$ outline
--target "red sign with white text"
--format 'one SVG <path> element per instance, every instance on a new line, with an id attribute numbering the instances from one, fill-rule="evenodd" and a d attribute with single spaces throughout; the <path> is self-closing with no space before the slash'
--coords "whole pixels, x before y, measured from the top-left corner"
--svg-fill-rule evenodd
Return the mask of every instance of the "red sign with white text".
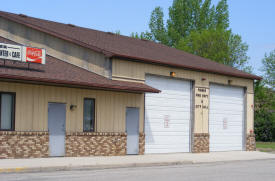
<path id="1" fill-rule="evenodd" d="M 37 63 L 42 64 L 42 57 L 43 59 L 42 49 L 27 47 L 26 48 L 26 62 Z"/>

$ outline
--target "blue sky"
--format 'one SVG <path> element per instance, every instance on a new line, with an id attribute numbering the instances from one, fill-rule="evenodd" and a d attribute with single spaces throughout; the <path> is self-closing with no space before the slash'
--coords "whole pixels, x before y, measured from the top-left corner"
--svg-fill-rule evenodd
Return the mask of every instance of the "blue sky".
<path id="1" fill-rule="evenodd" d="M 172 4 L 173 0 L 88 0 L 36 0 L 13 0 L 12 3 L 5 2 L 5 6 L 1 6 L 0 10 L 9 12 L 26 14 L 27 15 L 59 22 L 75 24 L 76 25 L 104 31 L 115 31 L 120 30 L 121 34 L 126 35 L 130 35 L 131 32 L 139 32 L 147 30 L 151 12 L 156 6 L 160 6 L 164 9 L 165 17 L 166 19 L 168 16 L 168 7 Z M 266 52 L 269 52 L 275 48 L 275 0 L 228 0 L 230 15 L 230 26 L 234 33 L 241 35 L 243 39 L 249 46 L 248 56 L 250 57 L 249 63 L 254 68 L 254 72 L 260 75 L 261 60 Z M 220 0 L 212 0 L 213 4 L 215 4 Z"/>

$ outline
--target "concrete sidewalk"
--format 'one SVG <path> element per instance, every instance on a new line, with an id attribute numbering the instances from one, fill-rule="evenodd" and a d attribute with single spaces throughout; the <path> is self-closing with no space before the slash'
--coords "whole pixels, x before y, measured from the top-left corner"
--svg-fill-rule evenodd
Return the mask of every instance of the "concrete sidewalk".
<path id="1" fill-rule="evenodd" d="M 47 171 L 63 170 L 80 169 L 86 169 L 88 168 L 93 169 L 114 168 L 125 167 L 144 166 L 167 165 L 186 164 L 220 162 L 234 161 L 251 160 L 271 159 L 275 159 L 275 154 L 271 154 L 257 151 L 253 152 L 237 151 L 232 152 L 220 152 L 202 153 L 196 154 L 188 153 L 166 154 L 158 154 L 138 155 L 128 156 L 90 157 L 70 157 L 48 158 L 21 159 L 4 159 L 0 160 L 0 172 L 24 172 Z"/>

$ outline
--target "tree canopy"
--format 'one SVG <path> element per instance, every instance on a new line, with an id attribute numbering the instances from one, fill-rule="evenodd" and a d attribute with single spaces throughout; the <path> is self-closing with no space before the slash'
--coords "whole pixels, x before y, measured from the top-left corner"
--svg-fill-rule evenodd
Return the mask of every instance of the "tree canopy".
<path id="1" fill-rule="evenodd" d="M 254 89 L 255 95 L 255 127 L 256 139 L 260 141 L 275 141 L 275 48 L 274 50 L 269 53 L 270 54 L 265 54 L 264 58 L 262 60 L 263 66 L 261 70 L 264 74 L 263 81 L 259 82 L 259 81 L 255 83 L 255 91 Z"/>
<path id="2" fill-rule="evenodd" d="M 262 59 L 263 66 L 262 71 L 263 69 L 264 77 L 264 82 L 274 90 L 275 90 L 275 48 L 274 50 L 269 53 L 270 54 L 265 54 L 265 56 L 263 60 Z"/>
<path id="3" fill-rule="evenodd" d="M 149 31 L 143 32 L 139 34 L 137 33 L 132 33 L 131 37 L 146 39 L 158 42 L 182 50 L 228 65 L 241 69 L 244 69 L 248 60 L 247 51 L 249 46 L 242 41 L 241 36 L 234 34 L 229 27 L 229 14 L 227 0 L 220 0 L 216 6 L 212 5 L 211 0 L 174 0 L 172 5 L 169 8 L 169 17 L 166 23 L 164 21 L 164 15 L 162 7 L 157 7 L 152 11 L 149 26 Z"/>

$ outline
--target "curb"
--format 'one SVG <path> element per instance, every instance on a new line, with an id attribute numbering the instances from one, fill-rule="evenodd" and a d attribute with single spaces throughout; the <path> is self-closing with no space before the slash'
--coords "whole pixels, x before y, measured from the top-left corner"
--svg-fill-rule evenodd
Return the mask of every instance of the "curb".
<path id="1" fill-rule="evenodd" d="M 28 167 L 8 168 L 0 168 L 0 174 L 3 173 L 17 173 L 36 172 L 43 172 L 62 171 L 82 170 L 87 170 L 91 169 L 96 170 L 108 169 L 125 168 L 143 167 L 162 166 L 182 165 L 185 164 L 194 164 L 194 162 L 190 161 L 177 161 L 175 162 L 171 162 L 143 163 L 139 163 L 119 164 L 115 164 L 109 165 L 111 164 L 102 165 L 98 165 L 74 166 L 63 166 L 43 167 Z"/>
<path id="2" fill-rule="evenodd" d="M 26 169 L 23 167 L 18 167 L 16 168 L 10 168 L 4 169 L 0 168 L 0 173 L 13 173 L 22 172 Z"/>
<path id="3" fill-rule="evenodd" d="M 76 165 L 72 166 L 72 165 L 59 166 L 39 167 L 27 167 L 7 168 L 0 168 L 0 174 L 5 173 L 23 173 L 44 172 L 63 171 L 84 170 L 98 170 L 107 169 L 128 168 L 143 167 L 164 166 L 171 166 L 182 165 L 199 164 L 220 163 L 218 164 L 232 162 L 247 161 L 268 160 L 275 160 L 275 158 L 259 158 L 261 159 L 245 160 L 235 160 L 215 161 L 216 162 L 211 161 L 207 162 L 203 161 L 181 161 L 165 162 L 161 162 L 141 163 L 136 163 L 116 164 L 106 164 L 86 165 Z"/>

